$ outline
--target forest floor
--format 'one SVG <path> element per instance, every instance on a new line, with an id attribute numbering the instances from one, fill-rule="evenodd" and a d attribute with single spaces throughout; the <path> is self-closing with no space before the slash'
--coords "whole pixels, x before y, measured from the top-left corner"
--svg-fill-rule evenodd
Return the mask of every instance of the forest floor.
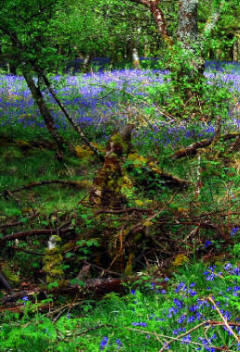
<path id="1" fill-rule="evenodd" d="M 160 108 L 157 100 L 159 89 L 164 81 L 164 72 L 139 71 L 133 70 L 54 78 L 57 93 L 76 121 L 84 130 L 89 140 L 106 157 L 109 143 L 126 122 L 135 124 L 128 149 L 117 161 L 121 176 L 120 183 L 113 182 L 112 197 L 121 195 L 122 203 L 118 206 L 99 204 L 91 200 L 91 193 L 104 165 L 67 125 L 51 98 L 44 93 L 58 127 L 58 131 L 73 148 L 74 152 L 67 152 L 62 161 L 56 158 L 55 146 L 49 137 L 30 95 L 21 77 L 0 76 L 2 95 L 0 103 L 1 121 L 0 144 L 0 222 L 1 272 L 12 288 L 10 292 L 2 289 L 0 311 L 0 351 L 134 351 L 237 351 L 240 347 L 239 293 L 240 289 L 239 246 L 240 164 L 239 151 L 232 148 L 239 135 L 238 103 L 235 107 L 235 114 L 222 121 L 220 133 L 218 124 L 213 121 L 179 121 Z M 54 252 L 48 252 L 47 243 L 54 234 L 59 241 Z M 236 73 L 234 78 L 235 90 L 240 79 Z M 233 75 L 222 75 L 224 79 L 233 80 Z"/>

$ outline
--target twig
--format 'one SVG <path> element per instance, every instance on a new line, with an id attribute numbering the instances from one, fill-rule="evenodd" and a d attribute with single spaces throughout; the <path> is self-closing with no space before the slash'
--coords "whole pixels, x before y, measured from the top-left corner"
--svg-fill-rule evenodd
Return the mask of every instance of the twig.
<path id="1" fill-rule="evenodd" d="M 188 156 L 192 156 L 196 154 L 198 149 L 210 146 L 213 142 L 214 143 L 220 139 L 226 140 L 234 138 L 240 138 L 240 134 L 235 132 L 226 134 L 221 136 L 220 134 L 221 128 L 221 121 L 219 121 L 217 127 L 217 131 L 216 129 L 215 137 L 207 139 L 204 139 L 200 141 L 194 143 L 186 147 L 187 148 L 180 149 L 173 154 L 172 157 L 174 159 L 179 159 Z"/>
<path id="2" fill-rule="evenodd" d="M 192 328 L 186 332 L 185 332 L 182 334 L 181 334 L 174 338 L 172 337 L 168 337 L 172 340 L 170 341 L 169 341 L 163 345 L 161 349 L 158 351 L 160 352 L 164 351 L 171 343 L 180 339 L 184 337 L 192 332 L 196 330 L 202 326 L 207 325 L 205 324 L 209 324 L 209 321 L 205 321 L 201 323 Z"/>
<path id="3" fill-rule="evenodd" d="M 240 342 L 240 337 L 238 337 L 229 324 L 227 320 L 222 314 L 218 307 L 217 306 L 215 302 L 211 296 L 207 297 L 207 301 L 208 299 L 213 305 L 218 313 L 222 319 L 226 328 L 229 330 L 238 343 Z"/>
<path id="4" fill-rule="evenodd" d="M 135 211 L 147 213 L 152 213 L 152 211 L 153 210 L 149 209 L 133 208 L 135 207 L 132 208 L 120 209 L 113 210 L 109 209 L 102 209 L 95 212 L 95 215 L 98 215 L 103 213 L 118 214 L 129 212 L 133 212 Z"/>
<path id="5" fill-rule="evenodd" d="M 84 261 L 84 263 L 92 266 L 95 267 L 95 268 L 100 270 L 104 273 L 106 272 L 110 274 L 116 275 L 120 277 L 122 276 L 121 274 L 114 271 L 109 270 L 105 269 L 98 265 L 87 262 L 89 261 Z"/>
<path id="6" fill-rule="evenodd" d="M 24 222 L 22 221 L 17 221 L 15 222 L 2 224 L 0 225 L 0 229 L 5 228 L 13 227 L 16 226 L 24 224 Z M 36 212 L 28 218 L 28 221 L 31 220 L 37 216 L 40 213 Z"/>
<path id="7" fill-rule="evenodd" d="M 15 239 L 24 239 L 25 237 L 37 235 L 51 235 L 55 233 L 57 231 L 54 229 L 34 229 L 36 230 L 32 230 L 15 233 L 16 234 L 7 235 L 1 239 L 0 240 L 0 244 L 1 244 L 7 241 L 11 241 Z M 70 230 L 69 229 L 65 229 L 60 232 L 65 233 Z"/>

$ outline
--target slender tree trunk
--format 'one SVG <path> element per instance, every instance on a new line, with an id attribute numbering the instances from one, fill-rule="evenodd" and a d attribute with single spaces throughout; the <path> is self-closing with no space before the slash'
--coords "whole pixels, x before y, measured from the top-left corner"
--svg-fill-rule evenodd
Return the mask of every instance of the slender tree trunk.
<path id="1" fill-rule="evenodd" d="M 239 34 L 240 34 L 238 31 L 236 34 L 236 40 L 233 45 L 233 61 L 238 62 L 240 57 L 239 53 L 240 49 L 240 41 Z"/>
<path id="2" fill-rule="evenodd" d="M 39 73 L 43 79 L 50 93 L 65 116 L 75 130 L 79 135 L 84 143 L 88 146 L 90 150 L 92 150 L 95 155 L 100 159 L 98 160 L 104 161 L 104 157 L 101 154 L 97 149 L 97 148 L 92 145 L 85 135 L 83 131 L 80 126 L 77 125 L 71 117 L 66 109 L 60 101 L 55 93 L 51 84 L 47 77 L 43 74 L 41 74 Z"/>
<path id="3" fill-rule="evenodd" d="M 133 66 L 136 68 L 140 68 L 140 60 L 137 48 L 133 48 L 132 53 Z"/>
<path id="4" fill-rule="evenodd" d="M 32 76 L 25 70 L 23 70 L 23 75 L 28 86 L 32 94 L 33 98 L 36 103 L 43 118 L 50 134 L 56 143 L 58 150 L 62 153 L 65 149 L 65 143 L 63 139 L 59 134 L 56 127 L 55 127 L 53 118 L 45 102 L 41 92 L 40 88 L 36 86 Z"/>
<path id="5" fill-rule="evenodd" d="M 89 69 L 91 58 L 90 54 L 87 54 L 84 59 L 83 62 L 83 72 L 87 72 Z"/>

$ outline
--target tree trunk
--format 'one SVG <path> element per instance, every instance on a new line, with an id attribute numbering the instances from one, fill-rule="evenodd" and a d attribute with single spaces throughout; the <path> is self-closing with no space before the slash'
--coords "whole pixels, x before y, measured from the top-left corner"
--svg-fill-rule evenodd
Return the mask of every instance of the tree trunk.
<path id="1" fill-rule="evenodd" d="M 198 39 L 197 16 L 198 4 L 198 0 L 181 0 L 179 4 L 179 9 L 178 32 L 178 39 L 186 49 L 191 50 L 192 50 L 192 43 L 196 43 Z"/>
<path id="2" fill-rule="evenodd" d="M 238 31 L 236 34 L 236 39 L 233 45 L 233 61 L 238 62 L 240 57 L 239 53 L 240 49 L 240 34 Z"/>
<path id="3" fill-rule="evenodd" d="M 132 52 L 132 56 L 133 64 L 134 68 L 140 68 L 140 61 L 137 48 L 133 48 Z"/>
<path id="4" fill-rule="evenodd" d="M 197 95 L 201 96 L 201 89 L 202 83 L 204 79 L 203 73 L 205 68 L 204 61 L 202 57 L 202 50 L 199 36 L 197 23 L 198 5 L 198 0 L 181 0 L 179 3 L 179 13 L 177 37 L 182 51 L 181 57 L 181 61 L 180 66 L 176 73 L 176 79 L 178 83 L 179 89 L 183 92 L 185 97 L 184 100 L 188 101 L 192 99 L 193 96 L 197 94 Z M 186 83 L 186 77 L 190 87 L 187 87 Z M 197 92 L 194 91 L 194 86 L 198 87 L 197 88 Z M 192 101 L 193 105 L 196 102 Z"/>
<path id="5" fill-rule="evenodd" d="M 201 55 L 201 45 L 199 36 L 197 23 L 198 5 L 198 0 L 181 0 L 179 4 L 179 11 L 178 30 L 177 34 L 179 42 L 181 43 L 182 48 L 188 52 L 189 56 L 190 62 L 193 66 L 196 73 L 202 75 L 204 70 L 204 61 Z M 193 75 L 195 75 L 195 71 L 191 70 Z M 199 50 L 199 52 L 196 51 Z"/>
<path id="6" fill-rule="evenodd" d="M 32 94 L 34 100 L 37 105 L 42 116 L 44 120 L 48 130 L 50 134 L 56 143 L 59 152 L 62 153 L 65 149 L 65 144 L 63 139 L 59 134 L 56 127 L 54 125 L 54 121 L 42 95 L 40 88 L 36 86 L 32 76 L 25 70 L 23 70 L 23 75 L 28 86 Z"/>
<path id="7" fill-rule="evenodd" d="M 173 42 L 172 38 L 169 35 L 167 29 L 166 21 L 164 15 L 162 11 L 158 6 L 160 0 L 131 0 L 129 1 L 144 5 L 145 6 L 150 10 L 158 29 L 158 30 L 162 37 L 164 41 L 168 46 L 172 46 Z"/>

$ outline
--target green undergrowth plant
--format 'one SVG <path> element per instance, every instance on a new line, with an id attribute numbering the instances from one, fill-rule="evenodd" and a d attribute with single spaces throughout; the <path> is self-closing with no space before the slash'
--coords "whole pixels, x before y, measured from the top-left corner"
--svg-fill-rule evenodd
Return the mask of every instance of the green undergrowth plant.
<path id="1" fill-rule="evenodd" d="M 158 61 L 159 69 L 168 67 L 169 71 L 164 77 L 164 83 L 160 83 L 154 84 L 147 88 L 149 95 L 148 99 L 162 108 L 166 115 L 175 118 L 179 121 L 186 121 L 191 123 L 191 121 L 214 121 L 219 115 L 223 119 L 227 119 L 230 108 L 234 101 L 232 92 L 233 90 L 237 93 L 234 87 L 234 82 L 226 82 L 224 78 L 221 74 L 204 74 L 204 62 L 197 50 L 191 53 L 177 45 L 162 56 L 162 59 Z"/>
<path id="2" fill-rule="evenodd" d="M 81 310 L 74 310 L 55 319 L 51 319 L 45 314 L 36 312 L 37 303 L 32 303 L 29 297 L 23 297 L 22 301 L 25 305 L 24 314 L 8 313 L 2 315 L 0 327 L 1 351 L 5 352 L 12 351 L 28 351 L 33 348 L 36 352 L 59 351 L 107 351 L 112 352 L 123 351 L 127 352 L 140 351 L 162 351 L 166 350 L 175 351 L 217 351 L 224 348 L 234 352 L 238 351 L 240 346 L 238 340 L 240 324 L 239 319 L 240 306 L 238 300 L 240 289 L 239 283 L 240 271 L 236 264 L 239 256 L 237 243 L 232 250 L 237 256 L 233 256 L 231 261 L 223 264 L 209 265 L 197 262 L 180 266 L 170 278 L 162 277 L 157 280 L 146 275 L 129 288 L 129 294 L 122 297 L 115 293 L 106 294 L 100 301 L 92 305 L 86 301 Z"/>

